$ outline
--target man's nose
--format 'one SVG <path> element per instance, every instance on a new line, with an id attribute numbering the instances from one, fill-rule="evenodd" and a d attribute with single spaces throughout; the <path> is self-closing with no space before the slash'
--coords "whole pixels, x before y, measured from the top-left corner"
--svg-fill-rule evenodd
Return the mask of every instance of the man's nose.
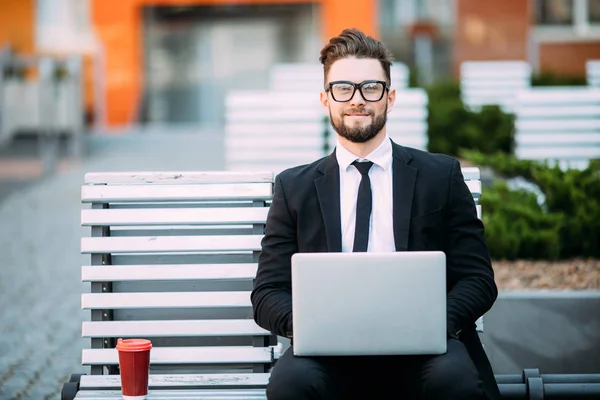
<path id="1" fill-rule="evenodd" d="M 353 96 L 350 101 L 352 107 L 353 106 L 364 106 L 366 103 L 359 89 L 357 88 Z"/>

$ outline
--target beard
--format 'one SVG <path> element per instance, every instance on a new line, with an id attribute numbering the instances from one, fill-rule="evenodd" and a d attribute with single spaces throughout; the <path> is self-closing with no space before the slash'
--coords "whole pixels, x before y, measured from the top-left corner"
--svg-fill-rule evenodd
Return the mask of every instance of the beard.
<path id="1" fill-rule="evenodd" d="M 355 143 L 364 143 L 374 138 L 384 127 L 387 121 L 387 103 L 385 109 L 380 115 L 375 115 L 371 110 L 369 114 L 373 119 L 371 123 L 365 126 L 359 126 L 349 127 L 344 121 L 344 113 L 363 113 L 366 111 L 354 111 L 356 110 L 345 111 L 339 118 L 334 119 L 330 109 L 330 121 L 331 125 L 337 133 L 339 135 L 349 141 Z"/>

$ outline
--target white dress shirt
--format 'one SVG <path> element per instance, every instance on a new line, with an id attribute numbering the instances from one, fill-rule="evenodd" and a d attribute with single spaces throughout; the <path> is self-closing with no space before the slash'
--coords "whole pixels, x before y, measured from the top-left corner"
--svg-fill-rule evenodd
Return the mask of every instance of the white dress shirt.
<path id="1" fill-rule="evenodd" d="M 336 157 L 339 165 L 340 183 L 341 227 L 342 237 L 342 252 L 352 252 L 353 248 L 355 229 L 357 198 L 361 174 L 351 163 L 357 160 L 364 161 L 370 161 L 374 163 L 369 172 L 369 177 L 371 181 L 372 199 L 372 208 L 367 252 L 396 252 L 393 228 L 392 153 L 392 144 L 387 134 L 380 146 L 364 158 L 360 158 L 346 149 L 338 142 L 336 148 Z"/>

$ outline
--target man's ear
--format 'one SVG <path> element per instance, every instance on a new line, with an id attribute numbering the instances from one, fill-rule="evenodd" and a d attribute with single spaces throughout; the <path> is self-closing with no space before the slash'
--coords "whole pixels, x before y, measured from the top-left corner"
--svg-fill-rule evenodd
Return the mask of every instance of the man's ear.
<path id="1" fill-rule="evenodd" d="M 391 89 L 388 94 L 387 97 L 387 113 L 391 112 L 392 109 L 396 99 L 396 91 L 395 89 Z"/>
<path id="2" fill-rule="evenodd" d="M 327 111 L 328 113 L 329 109 L 329 103 L 328 105 L 329 100 L 328 97 L 327 92 L 322 91 L 321 93 L 320 91 L 320 101 L 326 112 Z"/>

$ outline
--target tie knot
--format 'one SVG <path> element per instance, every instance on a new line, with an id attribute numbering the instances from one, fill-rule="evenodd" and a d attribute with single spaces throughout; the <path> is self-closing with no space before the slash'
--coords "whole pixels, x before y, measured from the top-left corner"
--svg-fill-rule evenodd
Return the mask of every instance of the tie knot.
<path id="1" fill-rule="evenodd" d="M 363 162 L 359 162 L 358 160 L 352 163 L 358 170 L 363 176 L 368 174 L 369 171 L 373 164 L 373 162 L 367 161 Z"/>

